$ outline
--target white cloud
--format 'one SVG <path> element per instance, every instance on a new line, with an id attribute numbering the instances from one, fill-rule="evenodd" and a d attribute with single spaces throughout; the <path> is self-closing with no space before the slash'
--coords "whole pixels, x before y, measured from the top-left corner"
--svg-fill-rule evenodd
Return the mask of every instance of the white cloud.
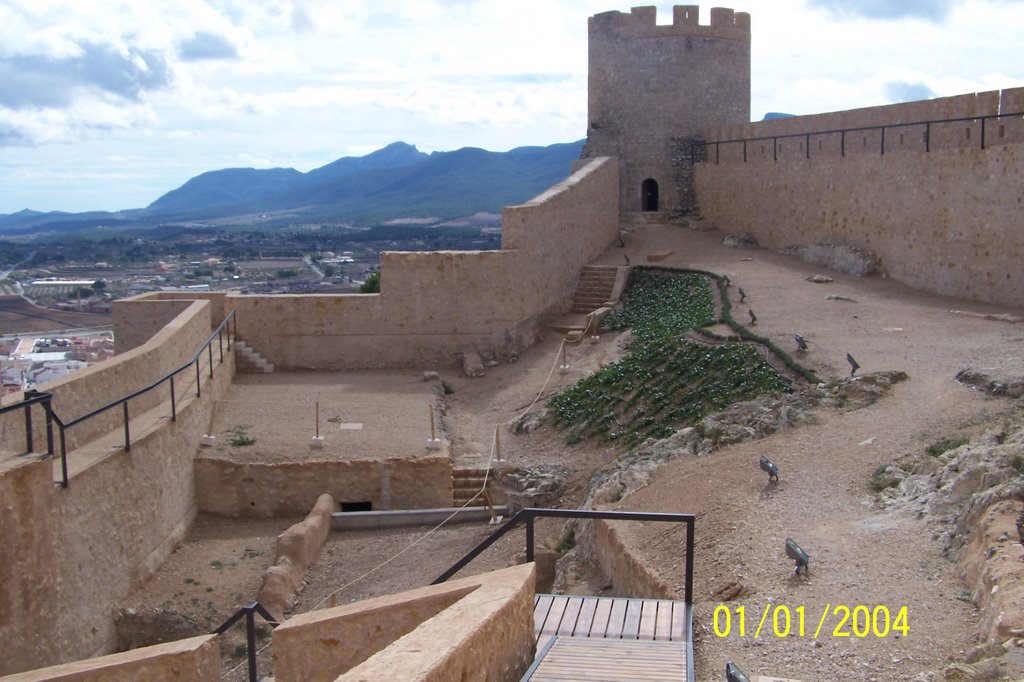
<path id="1" fill-rule="evenodd" d="M 83 0 L 8 0 L 0 5 L 0 151 L 0 213 L 23 208 L 105 209 L 144 205 L 200 172 L 236 165 L 292 166 L 304 171 L 346 155 L 358 155 L 401 139 L 429 152 L 476 145 L 494 150 L 583 138 L 586 124 L 587 17 L 602 11 L 630 8 L 596 0 L 317 0 L 149 0 L 142 2 Z M 833 0 L 735 0 L 724 4 L 752 14 L 752 114 L 758 119 L 767 111 L 810 113 L 876 105 L 928 91 L 940 95 L 1021 85 L 1024 68 L 1016 53 L 1024 26 L 1024 2 L 1005 0 L 967 0 L 922 4 L 855 2 L 839 13 Z M 87 169 L 100 158 L 118 157 L 117 166 L 133 168 L 133 181 L 112 191 L 110 183 L 89 186 Z M 60 186 L 18 181 L 13 170 L 63 169 Z M 660 24 L 671 21 L 671 4 L 658 4 Z M 78 167 L 82 184 L 71 190 Z M 711 2 L 700 9 L 706 24 Z"/>

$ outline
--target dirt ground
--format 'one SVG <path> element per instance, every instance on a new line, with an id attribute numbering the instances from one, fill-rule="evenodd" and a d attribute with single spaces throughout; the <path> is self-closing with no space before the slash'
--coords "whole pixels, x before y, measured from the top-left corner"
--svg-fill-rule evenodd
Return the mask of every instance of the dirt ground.
<path id="1" fill-rule="evenodd" d="M 957 314 L 951 310 L 1019 314 L 1023 312 L 924 294 L 882 277 L 858 278 L 828 271 L 761 249 L 723 247 L 722 234 L 651 225 L 626 235 L 627 248 L 612 247 L 597 263 L 620 265 L 624 252 L 638 265 L 653 251 L 675 251 L 662 265 L 700 268 L 728 275 L 748 296 L 744 305 L 733 296 L 733 315 L 742 321 L 748 306 L 758 314 L 758 331 L 786 349 L 795 349 L 793 335 L 800 332 L 811 348 L 801 360 L 825 380 L 849 375 L 846 353 L 852 353 L 866 372 L 891 369 L 907 371 L 909 378 L 876 404 L 854 411 L 819 409 L 816 423 L 666 465 L 648 486 L 620 503 L 618 509 L 696 513 L 696 678 L 719 679 L 726 660 L 734 660 L 745 672 L 807 680 L 906 680 L 964 658 L 977 645 L 976 616 L 957 577 L 957 566 L 942 556 L 926 520 L 880 510 L 869 484 L 873 470 L 960 429 L 968 430 L 1016 406 L 957 384 L 955 372 L 967 367 L 1024 375 L 1024 327 Z M 577 507 L 590 474 L 619 453 L 611 446 L 592 441 L 568 447 L 550 427 L 516 436 L 506 427 L 542 393 L 542 400 L 620 354 L 622 338 L 607 334 L 597 342 L 568 347 L 569 374 L 557 372 L 559 340 L 551 337 L 512 363 L 491 367 L 482 378 L 468 379 L 447 367 L 440 374 L 452 389 L 443 421 L 458 464 L 481 464 L 495 454 L 495 426 L 500 424 L 500 454 L 514 466 L 558 465 L 566 471 L 566 485 L 555 505 Z M 336 593 L 336 603 L 423 586 L 491 530 L 484 523 L 448 527 L 421 540 L 428 529 L 333 535 L 298 599 L 297 612 L 328 602 L 330 594 L 404 550 L 383 569 Z M 171 599 L 202 610 L 219 611 L 221 621 L 257 590 L 256 565 L 271 560 L 273 535 L 288 526 L 289 520 L 241 522 L 201 518 L 192 536 L 134 602 L 159 605 Z M 636 551 L 673 584 L 680 585 L 683 532 L 639 525 L 629 538 Z M 858 637 L 834 610 L 862 606 L 893 619 L 906 606 L 908 634 Z M 794 618 L 790 636 L 752 635 L 767 605 L 782 618 L 787 608 Z M 810 554 L 810 576 L 796 577 L 782 547 L 790 536 Z M 472 572 L 510 563 L 521 549 L 521 539 L 497 546 Z M 781 468 L 781 482 L 769 487 L 756 461 L 764 453 Z M 731 629 L 714 628 L 714 609 L 724 605 L 732 614 Z M 557 541 L 561 527 L 550 524 L 540 536 L 550 545 Z M 229 597 L 221 604 L 188 591 L 194 588 Z M 804 280 L 811 273 L 832 277 L 833 282 L 817 284 Z M 795 635 L 800 607 L 804 608 L 805 636 Z M 745 634 L 739 634 L 738 607 L 745 608 Z M 281 375 L 280 381 L 291 381 L 316 375 Z M 827 607 L 820 636 L 811 636 Z M 369 423 L 372 416 L 343 417 Z M 217 545 L 210 535 L 235 544 Z"/>

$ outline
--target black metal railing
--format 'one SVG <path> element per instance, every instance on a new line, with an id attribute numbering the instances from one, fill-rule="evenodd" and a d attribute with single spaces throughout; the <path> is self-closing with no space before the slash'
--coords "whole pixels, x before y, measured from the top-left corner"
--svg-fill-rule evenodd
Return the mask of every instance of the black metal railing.
<path id="1" fill-rule="evenodd" d="M 923 138 L 926 153 L 931 151 L 932 125 L 980 122 L 979 146 L 983 150 L 987 148 L 986 121 L 1024 118 L 1024 112 L 1005 113 L 940 119 L 931 119 L 908 122 L 832 129 L 811 132 L 793 133 L 723 140 L 703 141 L 693 141 L 691 148 L 691 156 L 696 164 L 702 153 L 706 163 L 710 161 L 711 155 L 707 148 L 714 146 L 714 163 L 720 163 L 721 145 L 743 144 L 743 162 L 748 162 L 748 143 L 772 141 L 772 159 L 778 161 L 779 141 L 789 139 L 802 139 L 806 158 L 811 159 L 811 137 L 840 134 L 840 156 L 846 157 L 846 137 L 848 133 L 880 131 L 880 156 L 886 154 L 886 130 L 924 126 L 925 130 Z"/>
<path id="2" fill-rule="evenodd" d="M 19 410 L 23 410 L 26 436 L 26 449 L 24 454 L 35 452 L 34 441 L 34 432 L 31 408 L 36 405 L 42 405 L 46 415 L 47 454 L 52 455 L 53 451 L 53 430 L 54 416 L 52 410 L 52 394 L 30 390 L 25 392 L 23 401 L 0 408 L 0 415 Z"/>
<path id="3" fill-rule="evenodd" d="M 242 607 L 213 632 L 217 635 L 222 635 L 243 617 L 245 618 L 248 678 L 252 682 L 257 682 L 257 668 L 256 629 L 255 616 L 258 615 L 274 629 L 280 624 L 258 601 L 246 606 Z"/>
<path id="4" fill-rule="evenodd" d="M 76 418 L 65 422 L 52 410 L 52 395 L 48 393 L 31 395 L 26 391 L 26 400 L 3 408 L 0 413 L 25 408 L 28 451 L 33 451 L 33 433 L 30 408 L 33 404 L 42 403 L 46 412 L 47 426 L 47 455 L 55 455 L 53 439 L 52 425 L 56 424 L 59 436 L 61 464 L 61 486 L 67 488 L 69 483 L 66 434 L 68 429 L 113 409 L 120 407 L 123 412 L 124 449 L 130 452 L 131 440 L 129 401 L 159 388 L 168 382 L 170 390 L 170 419 L 175 422 L 177 415 L 177 400 L 175 390 L 175 376 L 195 366 L 195 396 L 201 398 L 202 370 L 204 352 L 208 360 L 208 375 L 212 379 L 214 375 L 214 343 L 216 339 L 219 350 L 219 364 L 224 362 L 225 350 L 230 352 L 232 340 L 232 326 L 237 331 L 237 323 L 232 309 L 189 361 L 144 387 Z"/>
<path id="5" fill-rule="evenodd" d="M 687 527 L 687 533 L 685 555 L 685 576 L 684 599 L 690 605 L 693 600 L 694 531 L 695 515 L 691 514 L 660 513 L 563 509 L 524 508 L 511 517 L 506 523 L 481 542 L 430 584 L 439 584 L 448 580 L 499 539 L 521 523 L 526 525 L 526 559 L 529 563 L 534 560 L 534 523 L 536 518 L 541 517 L 577 519 L 594 519 L 627 521 L 684 523 Z"/>

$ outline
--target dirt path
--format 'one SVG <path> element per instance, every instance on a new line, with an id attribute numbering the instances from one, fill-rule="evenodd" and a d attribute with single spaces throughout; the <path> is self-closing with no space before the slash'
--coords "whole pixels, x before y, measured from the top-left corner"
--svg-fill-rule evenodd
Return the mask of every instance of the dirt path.
<path id="1" fill-rule="evenodd" d="M 698 513 L 696 578 L 698 679 L 714 679 L 731 658 L 749 674 L 770 674 L 801 679 L 858 680 L 903 680 L 963 658 L 975 645 L 975 615 L 956 576 L 956 566 L 941 556 L 925 520 L 879 511 L 869 484 L 873 470 L 905 453 L 922 450 L 943 435 L 992 417 L 1009 406 L 954 382 L 957 370 L 970 366 L 1021 372 L 1021 327 L 949 313 L 957 307 L 986 313 L 1007 311 L 921 294 L 879 277 L 861 280 L 822 270 L 763 250 L 725 248 L 716 233 L 684 233 L 687 257 L 675 263 L 724 273 L 747 292 L 747 301 L 759 318 L 758 332 L 789 348 L 794 333 L 802 333 L 812 348 L 801 360 L 825 379 L 849 374 L 844 355 L 850 351 L 866 371 L 888 369 L 905 370 L 911 378 L 876 404 L 856 411 L 820 411 L 821 422 L 665 466 L 651 485 L 628 498 L 619 508 Z M 825 607 L 886 606 L 893 619 L 906 605 L 910 629 L 907 635 L 836 637 L 840 616 L 831 611 L 817 640 L 812 636 Z M 680 585 L 679 550 L 682 534 L 638 527 L 629 540 L 656 570 Z M 798 606 L 805 609 L 806 637 L 766 635 L 752 636 L 767 605 L 788 607 L 796 623 Z M 811 556 L 810 578 L 796 578 L 783 550 L 785 537 L 793 537 Z M 633 238 L 632 246 L 651 249 L 672 243 L 668 228 L 650 228 Z M 781 467 L 781 483 L 770 487 L 756 463 L 762 453 Z M 713 615 L 722 603 L 730 609 L 734 621 L 727 635 L 722 611 L 716 635 Z M 736 608 L 746 607 L 747 636 L 739 636 Z M 803 278 L 816 272 L 836 279 L 833 283 L 813 284 Z M 739 590 L 741 594 L 729 603 L 714 596 Z M 744 306 L 734 299 L 734 314 L 739 320 Z M 855 301 L 826 300 L 830 293 Z"/>

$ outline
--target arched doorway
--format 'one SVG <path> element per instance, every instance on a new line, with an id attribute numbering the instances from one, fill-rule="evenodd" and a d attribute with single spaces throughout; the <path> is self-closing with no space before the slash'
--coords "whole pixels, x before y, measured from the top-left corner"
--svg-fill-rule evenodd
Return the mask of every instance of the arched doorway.
<path id="1" fill-rule="evenodd" d="M 642 211 L 646 212 L 651 211 L 655 212 L 659 210 L 659 195 L 658 184 L 656 180 L 649 178 L 643 181 L 641 191 L 641 195 Z"/>

